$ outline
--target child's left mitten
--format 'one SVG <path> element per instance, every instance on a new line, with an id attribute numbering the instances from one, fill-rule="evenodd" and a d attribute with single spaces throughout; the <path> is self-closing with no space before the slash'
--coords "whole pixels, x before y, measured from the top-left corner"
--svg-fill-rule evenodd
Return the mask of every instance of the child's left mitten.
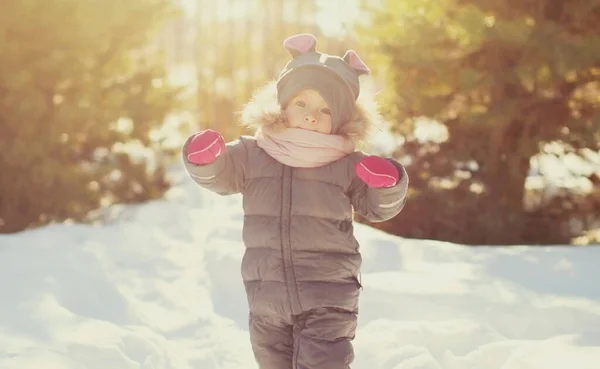
<path id="1" fill-rule="evenodd" d="M 395 186 L 398 182 L 400 178 L 400 173 L 394 164 L 390 161 L 384 158 L 377 156 L 369 156 L 365 157 L 355 164 L 356 175 L 371 188 L 382 188 Z"/>

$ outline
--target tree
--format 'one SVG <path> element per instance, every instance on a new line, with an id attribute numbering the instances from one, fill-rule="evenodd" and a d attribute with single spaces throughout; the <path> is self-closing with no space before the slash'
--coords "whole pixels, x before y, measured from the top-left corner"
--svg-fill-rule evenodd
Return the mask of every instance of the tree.
<path id="1" fill-rule="evenodd" d="M 408 143 L 403 150 L 412 154 L 414 161 L 410 168 L 415 192 L 413 202 L 421 210 L 421 224 L 430 220 L 436 225 L 424 237 L 437 237 L 459 242 L 476 243 L 518 243 L 527 238 L 528 226 L 523 208 L 524 189 L 531 158 L 547 143 L 559 141 L 575 152 L 583 148 L 598 149 L 600 140 L 600 101 L 598 92 L 600 72 L 600 0 L 485 1 L 481 0 L 420 0 L 394 1 L 382 1 L 382 7 L 372 12 L 373 20 L 361 33 L 366 44 L 371 46 L 385 66 L 385 78 L 391 83 L 386 97 L 387 113 L 398 129 L 407 135 Z M 441 144 L 419 144 L 411 134 L 415 121 L 423 116 L 446 125 L 450 138 Z M 386 228 L 409 235 L 415 235 L 408 218 L 415 215 L 407 211 Z M 433 179 L 449 179 L 450 188 L 432 188 Z"/>
<path id="2" fill-rule="evenodd" d="M 98 0 L 22 0 L 3 2 L 0 17 L 0 147 L 0 233 L 16 232 L 32 226 L 71 218 L 80 219 L 93 209 L 111 202 L 135 202 L 157 197 L 168 187 L 164 177 L 164 151 L 161 142 L 154 138 L 165 117 L 176 105 L 177 92 L 166 83 L 159 52 L 152 45 L 153 38 L 164 21 L 175 14 L 169 0 L 142 1 Z M 130 148 L 136 149 L 137 158 L 129 152 Z"/>

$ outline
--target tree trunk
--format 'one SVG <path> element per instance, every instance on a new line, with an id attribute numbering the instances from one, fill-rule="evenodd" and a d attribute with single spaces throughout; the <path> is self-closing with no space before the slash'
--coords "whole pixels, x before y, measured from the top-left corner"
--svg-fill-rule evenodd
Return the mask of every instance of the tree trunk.
<path id="1" fill-rule="evenodd" d="M 528 130 L 530 126 L 519 120 L 514 120 L 493 132 L 487 156 L 481 161 L 479 175 L 486 188 L 485 193 L 481 199 L 483 205 L 494 207 L 485 211 L 490 219 L 482 220 L 490 230 L 489 241 L 501 239 L 510 243 L 513 238 L 515 242 L 520 239 L 526 226 L 523 222 L 523 208 L 525 192 L 525 184 L 529 170 L 531 157 L 536 154 L 535 150 L 536 146 L 531 144 Z M 496 232 L 504 233 L 504 237 L 497 237 Z M 511 237 L 505 235 L 510 229 Z"/>

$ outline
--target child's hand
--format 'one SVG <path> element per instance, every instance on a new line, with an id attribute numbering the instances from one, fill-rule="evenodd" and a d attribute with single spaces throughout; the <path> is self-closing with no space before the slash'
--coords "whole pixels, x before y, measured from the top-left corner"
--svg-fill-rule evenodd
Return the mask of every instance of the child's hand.
<path id="1" fill-rule="evenodd" d="M 376 156 L 369 156 L 365 157 L 355 164 L 355 168 L 357 176 L 366 183 L 369 187 L 373 188 L 392 187 L 398 182 L 400 174 L 397 168 L 391 162 L 384 158 Z"/>
<path id="2" fill-rule="evenodd" d="M 226 150 L 225 142 L 221 134 L 211 129 L 207 129 L 194 135 L 187 148 L 187 152 L 186 154 L 189 161 L 198 165 L 210 164 L 221 154 Z"/>

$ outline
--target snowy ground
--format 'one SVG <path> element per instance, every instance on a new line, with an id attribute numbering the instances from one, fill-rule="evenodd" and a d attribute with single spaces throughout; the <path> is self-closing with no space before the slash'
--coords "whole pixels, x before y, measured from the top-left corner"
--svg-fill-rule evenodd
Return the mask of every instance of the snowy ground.
<path id="1" fill-rule="evenodd" d="M 242 255 L 240 198 L 214 196 L 185 181 L 185 185 L 172 189 L 167 200 L 122 209 L 117 221 L 108 226 L 56 225 L 16 235 L 0 236 L 0 369 L 256 369 L 248 341 L 246 302 L 238 268 Z M 527 248 L 470 248 L 446 243 L 399 239 L 357 224 L 357 230 L 364 257 L 362 301 L 354 369 L 597 369 L 600 364 L 600 248 Z"/>

